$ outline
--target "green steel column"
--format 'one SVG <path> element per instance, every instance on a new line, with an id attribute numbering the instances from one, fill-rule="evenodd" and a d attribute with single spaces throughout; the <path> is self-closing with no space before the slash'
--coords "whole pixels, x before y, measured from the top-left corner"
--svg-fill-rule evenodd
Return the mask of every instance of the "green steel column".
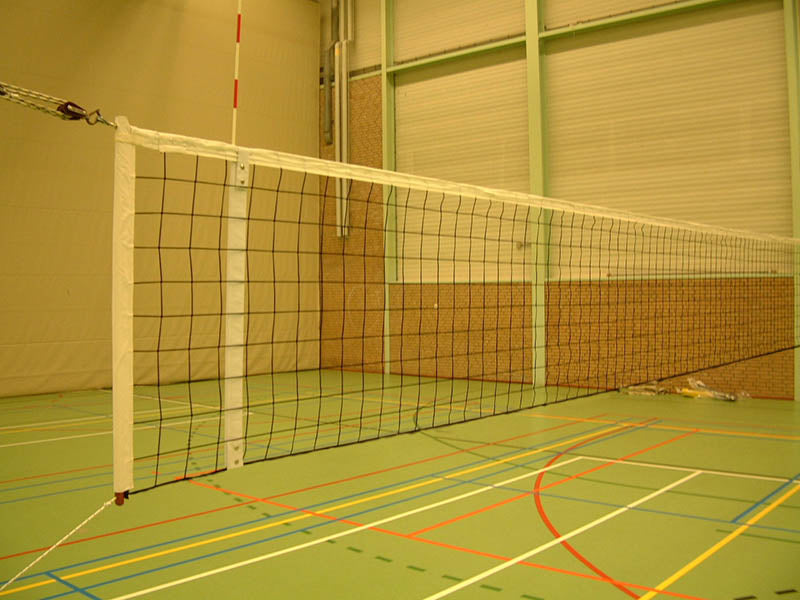
<path id="1" fill-rule="evenodd" d="M 793 238 L 800 238 L 800 9 L 796 0 L 783 0 L 788 90 L 791 164 L 793 231 Z M 795 346 L 794 375 L 794 400 L 800 399 L 800 342 L 800 276 L 797 272 L 800 261 L 800 249 L 797 249 L 794 258 L 795 275 L 794 284 L 794 342 Z"/>
<path id="2" fill-rule="evenodd" d="M 526 26 L 526 46 L 528 105 L 529 169 L 529 191 L 534 194 L 545 195 L 544 167 L 544 147 L 542 86 L 541 40 L 540 0 L 525 0 Z M 534 211 L 532 227 L 533 237 L 530 241 L 532 267 L 529 276 L 532 283 L 533 312 L 532 317 L 534 355 L 533 371 L 532 375 L 534 387 L 544 387 L 546 383 L 546 325 L 545 290 L 549 258 L 549 227 L 541 224 L 549 218 L 548 211 Z"/>
<path id="3" fill-rule="evenodd" d="M 396 170 L 395 153 L 395 76 L 389 69 L 393 66 L 394 58 L 394 0 L 382 0 L 380 14 L 381 32 L 381 79 L 382 101 L 382 167 L 387 170 Z M 384 223 L 384 291 L 385 295 L 384 314 L 383 356 L 385 373 L 391 373 L 390 298 L 391 287 L 398 281 L 398 269 L 396 227 L 396 194 L 385 185 L 383 189 Z"/>

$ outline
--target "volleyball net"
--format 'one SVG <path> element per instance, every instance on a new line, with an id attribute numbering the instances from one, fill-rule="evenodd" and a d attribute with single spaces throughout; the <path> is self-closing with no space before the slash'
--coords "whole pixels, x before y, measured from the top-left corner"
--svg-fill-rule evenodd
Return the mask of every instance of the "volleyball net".
<path id="1" fill-rule="evenodd" d="M 119 501 L 131 492 L 254 462 L 521 410 L 653 381 L 679 382 L 684 375 L 700 373 L 742 386 L 776 369 L 793 369 L 798 327 L 800 241 L 643 217 L 524 194 L 508 192 L 139 129 L 117 119 L 113 281 L 114 485 Z"/>

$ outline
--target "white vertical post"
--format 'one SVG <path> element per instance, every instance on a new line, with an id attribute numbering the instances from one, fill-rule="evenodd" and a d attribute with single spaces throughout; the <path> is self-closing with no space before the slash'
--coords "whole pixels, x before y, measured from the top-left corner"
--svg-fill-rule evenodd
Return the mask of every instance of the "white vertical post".
<path id="1" fill-rule="evenodd" d="M 133 471 L 133 295 L 135 180 L 135 147 L 130 141 L 130 125 L 126 117 L 116 117 L 114 198 L 113 206 L 112 269 L 112 404 L 113 426 L 113 485 L 117 505 L 123 504 L 126 493 L 134 488 Z"/>
<path id="2" fill-rule="evenodd" d="M 244 455 L 243 422 L 243 387 L 245 372 L 244 358 L 245 330 L 245 290 L 247 231 L 247 187 L 249 176 L 249 158 L 246 153 L 240 152 L 231 172 L 229 180 L 227 238 L 226 248 L 227 252 L 225 327 L 226 333 L 224 398 L 224 423 L 226 467 L 230 469 L 242 466 Z"/>
<path id="3" fill-rule="evenodd" d="M 349 43 L 352 39 L 352 7 L 349 0 L 339 0 L 339 38 L 334 47 L 334 68 L 336 89 L 334 100 L 334 125 L 335 161 L 349 163 Z M 335 186 L 336 198 L 337 236 L 347 238 L 349 222 L 349 208 L 346 196 L 349 186 L 348 181 L 337 177 Z"/>
<path id="4" fill-rule="evenodd" d="M 387 70 L 394 64 L 394 0 L 382 0 L 380 4 L 381 40 L 382 147 L 383 168 L 392 172 L 396 169 L 395 157 L 395 105 L 394 76 Z M 397 249 L 397 189 L 384 184 L 383 190 L 384 250 L 384 324 L 383 335 L 384 345 L 383 350 L 384 370 L 385 374 L 391 374 L 393 360 L 391 330 L 391 286 L 399 281 L 399 259 Z M 399 353 L 396 353 L 398 361 L 398 371 L 400 370 Z"/>

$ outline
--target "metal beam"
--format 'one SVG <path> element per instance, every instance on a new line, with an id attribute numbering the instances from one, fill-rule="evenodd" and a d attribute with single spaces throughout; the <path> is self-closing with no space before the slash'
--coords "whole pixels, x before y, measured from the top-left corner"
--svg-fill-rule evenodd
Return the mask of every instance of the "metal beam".
<path id="1" fill-rule="evenodd" d="M 391 66 L 387 68 L 390 73 L 404 72 L 428 66 L 441 64 L 446 62 L 507 49 L 521 47 L 527 43 L 527 35 L 520 35 L 482 44 L 476 45 L 471 47 L 443 53 Z"/>
<path id="2" fill-rule="evenodd" d="M 394 0 L 382 0 L 380 12 L 381 34 L 381 68 L 382 124 L 382 167 L 387 170 L 396 170 L 395 142 L 395 76 L 391 70 L 394 60 Z M 391 374 L 392 354 L 390 328 L 390 304 L 391 286 L 398 281 L 396 196 L 387 186 L 383 186 L 384 254 L 384 310 L 383 351 L 384 373 Z"/>
<path id="3" fill-rule="evenodd" d="M 800 238 L 800 9 L 796 0 L 783 0 L 784 18 L 785 48 L 786 55 L 790 145 L 793 233 L 793 237 Z M 800 277 L 797 270 L 800 266 L 800 256 L 796 253 L 794 259 L 795 274 L 794 291 L 794 399 L 800 401 Z"/>
<path id="4" fill-rule="evenodd" d="M 526 28 L 526 54 L 528 95 L 529 183 L 529 191 L 540 196 L 545 196 L 545 174 L 544 110 L 543 95 L 541 45 L 540 34 L 542 25 L 541 14 L 541 2 L 537 0 L 525 0 Z M 531 282 L 532 304 L 532 330 L 533 355 L 532 376 L 534 388 L 543 388 L 546 382 L 546 281 L 548 276 L 549 250 L 549 211 L 541 210 L 530 217 L 531 239 L 529 240 L 531 269 L 528 276 Z"/>
<path id="5" fill-rule="evenodd" d="M 691 11 L 699 10 L 718 5 L 744 1 L 742 0 L 686 0 L 656 7 L 632 11 L 628 13 L 570 25 L 549 30 L 542 30 L 539 34 L 539 38 L 543 40 L 549 40 L 567 36 L 573 36 L 577 34 L 648 20 Z"/>

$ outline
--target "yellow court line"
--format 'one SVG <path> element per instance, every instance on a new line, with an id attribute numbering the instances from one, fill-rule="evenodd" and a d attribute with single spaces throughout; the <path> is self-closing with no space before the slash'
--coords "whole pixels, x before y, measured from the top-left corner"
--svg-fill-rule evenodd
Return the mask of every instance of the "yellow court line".
<path id="1" fill-rule="evenodd" d="M 695 568 L 768 514 L 800 490 L 800 485 L 794 485 L 792 488 L 764 509 L 728 535 L 655 587 L 655 591 L 651 591 L 640 597 L 640 600 L 649 600 Z"/>
<path id="2" fill-rule="evenodd" d="M 590 438 L 603 435 L 622 428 L 638 427 L 642 425 L 631 423 L 621 423 L 604 430 L 592 432 L 550 445 L 527 451 L 472 467 L 450 474 L 446 477 L 436 477 L 402 487 L 344 503 L 325 509 L 327 513 L 427 486 L 449 478 L 456 478 L 470 473 L 581 441 Z M 251 533 L 310 518 L 316 515 L 302 514 L 279 521 L 211 538 L 133 558 L 65 575 L 60 578 L 67 580 L 143 561 L 242 536 Z M 0 592 L 0 596 L 3 596 L 56 583 L 53 578 Z"/>
<path id="3" fill-rule="evenodd" d="M 731 430 L 677 426 L 657 424 L 650 425 L 641 425 L 645 428 L 672 431 L 689 431 L 698 433 L 719 434 L 770 439 L 790 440 L 795 441 L 800 440 L 800 435 L 790 435 L 750 432 L 735 430 Z M 585 418 L 556 415 L 530 414 L 529 418 L 535 418 L 605 424 L 611 424 L 617 422 L 612 420 L 593 418 Z"/>

